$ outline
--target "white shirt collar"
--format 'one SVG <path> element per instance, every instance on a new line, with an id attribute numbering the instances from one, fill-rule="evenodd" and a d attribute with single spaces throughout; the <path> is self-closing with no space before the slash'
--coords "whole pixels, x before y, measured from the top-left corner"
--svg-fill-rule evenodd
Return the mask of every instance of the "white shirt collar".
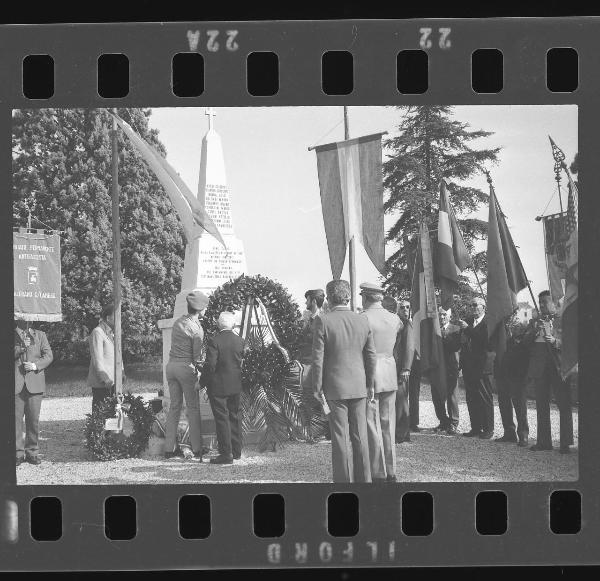
<path id="1" fill-rule="evenodd" d="M 474 318 L 473 327 L 475 327 L 480 324 L 482 320 L 484 317 L 484 315 L 481 315 L 481 316 L 475 319 Z"/>

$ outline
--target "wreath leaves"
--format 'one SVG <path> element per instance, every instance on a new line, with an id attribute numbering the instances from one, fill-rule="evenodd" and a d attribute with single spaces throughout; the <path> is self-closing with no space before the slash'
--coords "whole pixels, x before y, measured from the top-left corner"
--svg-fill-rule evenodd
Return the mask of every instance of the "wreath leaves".
<path id="1" fill-rule="evenodd" d="M 139 396 L 135 396 L 130 393 L 125 393 L 123 400 L 123 411 L 133 424 L 133 432 L 129 437 L 121 433 L 113 434 L 104 430 L 105 420 L 115 416 L 115 411 L 117 400 L 115 396 L 107 398 L 94 408 L 92 413 L 86 415 L 86 422 L 84 430 L 86 439 L 86 446 L 96 460 L 106 461 L 126 458 L 139 457 L 147 447 L 155 417 L 149 405 Z"/>

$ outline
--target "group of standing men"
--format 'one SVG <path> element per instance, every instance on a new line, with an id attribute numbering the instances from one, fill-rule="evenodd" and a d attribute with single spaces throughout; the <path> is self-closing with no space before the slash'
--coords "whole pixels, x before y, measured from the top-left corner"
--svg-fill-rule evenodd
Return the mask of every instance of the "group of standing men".
<path id="1" fill-rule="evenodd" d="M 410 442 L 410 432 L 419 432 L 419 407 L 421 368 L 408 301 L 401 301 L 399 305 L 377 285 L 368 283 L 361 284 L 362 312 L 356 313 L 349 308 L 350 286 L 347 281 L 333 280 L 326 287 L 327 309 L 323 309 L 325 293 L 319 289 L 307 291 L 306 323 L 312 334 L 311 370 L 310 374 L 316 399 L 328 406 L 332 446 L 333 481 L 338 482 L 396 482 L 395 443 Z M 459 419 L 457 388 L 459 370 L 462 370 L 470 428 L 463 436 L 490 440 L 494 434 L 494 412 L 492 376 L 496 382 L 504 433 L 496 442 L 504 443 L 513 442 L 522 447 L 528 446 L 529 428 L 527 418 L 526 386 L 531 384 L 535 391 L 537 419 L 537 441 L 530 451 L 553 450 L 550 425 L 550 398 L 554 391 L 560 414 L 560 451 L 566 454 L 573 443 L 573 427 L 569 387 L 559 374 L 560 340 L 560 320 L 548 290 L 540 293 L 540 314 L 521 334 L 509 336 L 506 350 L 498 360 L 491 349 L 483 299 L 475 296 L 468 304 L 469 316 L 452 324 L 449 310 L 439 309 L 445 368 L 445 396 L 433 381 L 431 393 L 438 424 L 434 429 L 437 433 L 456 436 Z M 513 419 L 513 408 L 516 415 L 517 427 Z"/>

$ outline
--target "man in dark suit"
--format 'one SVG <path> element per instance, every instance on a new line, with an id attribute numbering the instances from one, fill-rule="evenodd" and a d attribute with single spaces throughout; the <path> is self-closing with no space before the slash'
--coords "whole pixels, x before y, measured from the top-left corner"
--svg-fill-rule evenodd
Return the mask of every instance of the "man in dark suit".
<path id="1" fill-rule="evenodd" d="M 374 383 L 377 358 L 373 337 L 367 318 L 351 311 L 347 305 L 350 298 L 350 284 L 343 280 L 335 280 L 327 283 L 326 292 L 330 311 L 316 319 L 312 353 L 313 377 L 315 397 L 322 401 L 326 400 L 330 408 L 329 419 L 331 432 L 333 476 L 334 482 L 371 482 L 366 414 L 366 405 L 374 405 Z"/>
<path id="2" fill-rule="evenodd" d="M 514 333 L 509 331 L 506 350 L 501 359 L 495 359 L 495 377 L 498 395 L 498 401 L 504 432 L 502 437 L 496 438 L 496 442 L 507 443 L 518 443 L 519 446 L 524 447 L 528 445 L 529 428 L 527 415 L 526 384 L 526 376 L 529 360 L 529 348 L 524 342 L 524 333 Z M 513 407 L 517 422 L 516 427 L 513 417 Z"/>
<path id="3" fill-rule="evenodd" d="M 214 464 L 232 464 L 234 459 L 241 459 L 242 440 L 240 414 L 239 410 L 242 387 L 242 365 L 244 353 L 244 340 L 231 330 L 235 327 L 235 314 L 228 312 L 222 312 L 219 317 L 218 322 L 219 332 L 208 340 L 206 359 L 202 372 L 200 384 L 206 387 L 215 422 L 219 453 L 217 457 L 209 461 Z"/>
<path id="4" fill-rule="evenodd" d="M 554 392 L 560 415 L 560 453 L 569 453 L 569 446 L 573 444 L 573 424 L 570 393 L 568 385 L 562 378 L 559 372 L 559 357 L 561 346 L 561 319 L 556 313 L 556 308 L 549 291 L 544 291 L 539 294 L 539 302 L 540 314 L 530 325 L 524 340 L 531 347 L 531 355 L 527 375 L 528 381 L 532 382 L 535 390 L 537 418 L 537 442 L 529 449 L 533 451 L 553 450 L 551 434 L 550 409 L 550 401 L 552 392 Z"/>
<path id="5" fill-rule="evenodd" d="M 44 370 L 53 360 L 53 355 L 45 333 L 29 327 L 26 321 L 18 320 L 15 335 L 14 357 L 15 361 L 15 416 L 16 438 L 16 462 L 17 466 L 26 461 L 34 465 L 40 465 L 41 461 L 38 455 L 39 419 L 43 395 L 46 389 Z M 25 443 L 23 436 L 24 427 L 26 434 Z"/>
<path id="6" fill-rule="evenodd" d="M 459 409 L 456 391 L 458 376 L 458 357 L 457 353 L 460 349 L 460 327 L 450 322 L 451 310 L 445 310 L 440 305 L 438 309 L 444 354 L 444 361 L 446 369 L 446 388 L 447 396 L 445 400 L 439 395 L 439 391 L 432 386 L 432 399 L 437 417 L 440 423 L 436 429 L 440 432 L 445 432 L 449 435 L 456 435 L 456 431 L 459 421 Z"/>
<path id="7" fill-rule="evenodd" d="M 412 320 L 410 316 L 410 302 L 406 300 L 401 300 L 398 309 L 398 314 L 403 324 L 403 328 L 400 335 L 400 340 L 395 349 L 398 373 L 398 389 L 396 405 L 397 416 L 396 433 L 396 443 L 410 442 L 410 431 L 419 432 L 419 406 L 421 375 L 420 361 L 415 350 L 415 340 Z"/>
<path id="8" fill-rule="evenodd" d="M 465 387 L 467 404 L 471 426 L 470 431 L 463 434 L 468 437 L 477 436 L 482 439 L 489 439 L 493 437 L 494 425 L 494 412 L 492 386 L 491 386 L 488 349 L 489 343 L 487 324 L 485 318 L 485 301 L 479 297 L 475 297 L 468 303 L 471 314 L 466 321 L 460 319 L 457 324 L 461 329 L 461 339 L 460 366 L 462 370 Z"/>

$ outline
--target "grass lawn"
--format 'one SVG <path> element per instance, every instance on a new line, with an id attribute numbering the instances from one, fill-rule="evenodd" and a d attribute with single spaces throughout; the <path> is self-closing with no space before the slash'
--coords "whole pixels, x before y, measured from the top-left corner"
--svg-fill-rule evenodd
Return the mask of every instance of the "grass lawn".
<path id="1" fill-rule="evenodd" d="M 69 365 L 58 363 L 50 366 L 46 371 L 46 378 L 47 390 L 44 398 L 79 397 L 91 396 L 91 388 L 87 386 L 88 365 Z M 158 362 L 150 362 L 125 365 L 126 380 L 122 387 L 125 392 L 139 393 L 156 392 L 162 388 L 162 364 Z"/>

